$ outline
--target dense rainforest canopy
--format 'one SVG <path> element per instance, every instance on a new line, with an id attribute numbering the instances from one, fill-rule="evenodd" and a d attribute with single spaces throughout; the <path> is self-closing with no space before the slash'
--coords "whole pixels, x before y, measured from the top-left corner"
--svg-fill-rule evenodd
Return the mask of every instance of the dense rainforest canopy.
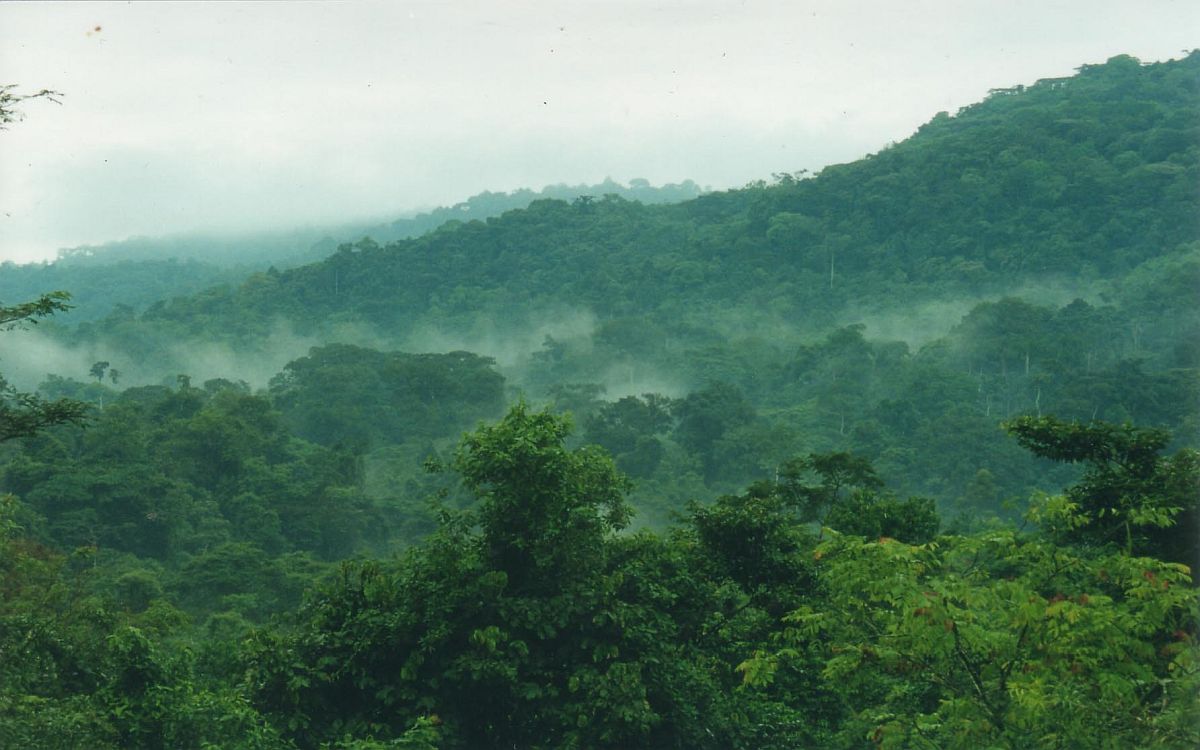
<path id="1" fill-rule="evenodd" d="M 0 608 L 0 746 L 43 748 L 760 748 L 1193 747 L 1200 743 L 1200 677 L 1195 570 L 1200 563 L 1200 213 L 1200 52 L 1151 66 L 1123 56 L 936 116 L 909 139 L 855 162 L 700 196 L 697 186 L 609 185 L 595 195 L 486 194 L 335 247 L 315 262 L 248 273 L 185 260 L 69 258 L 19 274 L 50 283 L 38 290 L 0 287 L 0 325 L 37 322 L 0 336 Z M 95 284 L 73 301 L 101 308 L 76 317 L 65 294 L 40 296 L 74 274 Z M 100 270 L 146 282 L 146 296 L 130 299 Z"/>

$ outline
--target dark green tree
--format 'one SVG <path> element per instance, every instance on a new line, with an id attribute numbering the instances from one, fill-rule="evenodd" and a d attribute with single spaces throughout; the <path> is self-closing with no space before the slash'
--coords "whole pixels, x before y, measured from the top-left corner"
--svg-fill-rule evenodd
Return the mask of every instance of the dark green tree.
<path id="1" fill-rule="evenodd" d="M 924 544 L 936 537 L 940 526 L 940 519 L 932 499 L 913 497 L 901 500 L 885 492 L 862 489 L 857 489 L 831 508 L 824 523 L 842 533 L 862 536 L 871 539 L 894 539 L 910 544 Z"/>
<path id="2" fill-rule="evenodd" d="M 704 463 L 705 479 L 709 481 L 719 479 L 735 467 L 726 466 L 719 460 L 717 448 L 721 439 L 738 428 L 752 424 L 757 418 L 757 412 L 739 388 L 727 383 L 717 382 L 672 403 L 671 412 L 677 421 L 673 433 L 674 438 L 679 444 L 699 457 Z"/>
<path id="3" fill-rule="evenodd" d="M 110 366 L 109 361 L 98 361 L 93 364 L 89 370 L 89 374 L 97 379 L 97 382 L 102 382 Z"/>
<path id="4" fill-rule="evenodd" d="M 646 394 L 642 397 L 628 396 L 599 408 L 585 420 L 584 438 L 608 450 L 615 460 L 619 469 L 632 476 L 643 477 L 650 475 L 662 460 L 665 450 L 659 437 L 670 429 L 673 421 L 669 412 L 669 399 L 657 394 Z"/>
<path id="5" fill-rule="evenodd" d="M 29 437 L 50 426 L 67 423 L 81 425 L 86 421 L 88 406 L 81 402 L 64 398 L 48 401 L 34 394 L 20 392 L 0 375 L 0 442 L 22 437 Z M 9 330 L 23 324 L 36 324 L 40 318 L 70 309 L 69 296 L 66 292 L 56 291 L 44 295 L 34 301 L 11 306 L 0 306 L 0 330 Z"/>
<path id="6" fill-rule="evenodd" d="M 1192 566 L 1200 565 L 1200 457 L 1195 450 L 1184 449 L 1171 456 L 1161 455 L 1171 440 L 1166 431 L 1100 422 L 1066 423 L 1052 417 L 1023 417 L 1004 425 L 1022 446 L 1038 455 L 1057 461 L 1084 465 L 1084 475 L 1058 499 L 1052 498 L 1038 515 L 1053 536 L 1064 541 L 1101 547 L 1116 546 L 1128 554 L 1152 555 Z"/>
<path id="7" fill-rule="evenodd" d="M 848 496 L 857 491 L 873 492 L 882 488 L 883 484 L 868 459 L 845 451 L 794 458 L 779 468 L 777 483 L 778 491 L 793 507 L 798 508 L 803 519 L 825 525 L 832 510 Z"/>

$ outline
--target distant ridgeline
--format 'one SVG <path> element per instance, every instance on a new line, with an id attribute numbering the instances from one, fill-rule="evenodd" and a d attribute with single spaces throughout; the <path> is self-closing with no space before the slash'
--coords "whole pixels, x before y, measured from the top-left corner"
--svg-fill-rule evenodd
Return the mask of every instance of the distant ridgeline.
<path id="1" fill-rule="evenodd" d="M 333 237 L 358 239 L 367 235 L 383 242 L 416 237 L 451 221 L 485 219 L 544 198 L 572 200 L 582 196 L 614 195 L 648 204 L 679 202 L 700 196 L 703 190 L 691 180 L 657 187 L 637 177 L 626 186 L 609 179 L 594 185 L 551 185 L 537 191 L 522 189 L 511 192 L 484 192 L 452 206 L 438 208 L 384 224 L 352 224 L 274 231 L 235 233 L 195 233 L 162 237 L 140 237 L 93 246 L 83 246 L 59 250 L 56 262 L 20 265 L 0 263 L 0 301 L 34 298 L 46 289 L 71 289 L 77 308 L 68 315 L 70 322 L 91 321 L 104 316 L 120 304 L 139 311 L 155 301 L 193 294 L 219 284 L 236 284 L 252 273 L 273 267 L 288 268 L 320 260 L 335 252 L 339 242 Z"/>
<path id="2" fill-rule="evenodd" d="M 161 368 L 162 376 L 191 371 L 181 341 L 252 354 L 267 350 L 281 329 L 305 342 L 283 361 L 304 355 L 309 345 L 339 342 L 409 352 L 463 350 L 494 358 L 510 389 L 574 412 L 586 438 L 603 444 L 640 478 L 642 500 L 669 508 L 705 492 L 727 491 L 748 480 L 771 475 L 788 457 L 811 451 L 851 450 L 864 455 L 899 488 L 936 497 L 944 508 L 997 509 L 1001 500 L 1053 487 L 1053 473 L 1003 436 L 996 423 L 1025 413 L 1169 428 L 1183 445 L 1196 443 L 1200 320 L 1195 296 L 1200 290 L 1200 52 L 1180 60 L 1144 65 L 1127 56 L 1080 68 L 1077 75 L 999 91 L 953 115 L 940 113 L 908 139 L 859 161 L 660 206 L 621 197 L 677 199 L 698 191 L 692 183 L 664 188 L 603 186 L 604 195 L 528 201 L 534 193 L 488 194 L 430 215 L 418 238 L 344 243 L 322 262 L 252 274 L 247 279 L 54 332 L 61 344 Z M 381 239 L 419 230 L 415 218 L 376 231 Z M 626 424 L 623 416 L 647 411 L 666 416 Z M 652 397 L 610 412 L 622 397 Z"/>
<path id="3" fill-rule="evenodd" d="M 776 183 L 717 193 L 674 205 L 650 206 L 607 197 L 535 201 L 528 207 L 482 221 L 451 222 L 424 236 L 381 245 L 373 240 L 344 245 L 325 261 L 248 279 L 243 285 L 158 305 L 144 316 L 147 322 L 181 323 L 215 315 L 241 319 L 250 310 L 263 327 L 278 314 L 309 330 L 334 317 L 351 316 L 386 330 L 423 320 L 460 322 L 480 314 L 519 319 L 538 307 L 583 306 L 603 318 L 651 314 L 661 321 L 679 321 L 732 307 L 771 312 L 786 320 L 832 313 L 837 306 L 874 300 L 903 288 L 905 297 L 1003 291 L 1060 275 L 1078 283 L 1119 279 L 1150 260 L 1191 255 L 1200 236 L 1200 217 L 1195 210 L 1200 173 L 1200 53 L 1182 60 L 1143 66 L 1129 56 L 1082 68 L 1078 75 L 992 95 L 952 116 L 941 112 L 909 139 L 855 163 L 828 167 L 807 180 L 786 175 Z"/>

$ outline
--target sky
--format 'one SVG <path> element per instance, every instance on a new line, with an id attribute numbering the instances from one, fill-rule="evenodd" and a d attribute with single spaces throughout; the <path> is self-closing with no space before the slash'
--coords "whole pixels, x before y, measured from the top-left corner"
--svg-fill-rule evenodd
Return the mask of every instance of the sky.
<path id="1" fill-rule="evenodd" d="M 1071 74 L 1079 66 L 1130 53 L 1146 62 L 1175 58 L 1200 45 L 1200 2 L 1164 0 L 1056 0 L 750 1 L 401 2 L 300 2 L 92 3 L 0 2 L 0 84 L 17 84 L 19 94 L 46 88 L 61 92 L 61 105 L 39 99 L 23 103 L 24 120 L 0 132 L 0 262 L 52 259 L 59 248 L 180 232 L 261 230 L 393 218 L 411 210 L 451 204 L 483 191 L 644 178 L 657 185 L 690 179 L 716 190 L 855 159 L 905 138 L 939 111 L 955 111 L 986 96 L 988 90 Z"/>

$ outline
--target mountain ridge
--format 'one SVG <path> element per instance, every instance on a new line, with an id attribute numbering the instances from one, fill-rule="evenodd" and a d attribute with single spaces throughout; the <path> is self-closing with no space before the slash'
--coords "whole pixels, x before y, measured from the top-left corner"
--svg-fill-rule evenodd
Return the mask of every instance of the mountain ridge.
<path id="1" fill-rule="evenodd" d="M 380 328 L 473 315 L 517 315 L 523 303 L 498 304 L 496 294 L 548 308 L 564 302 L 590 309 L 601 317 L 671 313 L 670 306 L 680 295 L 736 305 L 747 292 L 785 317 L 873 298 L 900 286 L 918 296 L 948 289 L 997 291 L 1056 273 L 1089 280 L 1109 279 L 1200 239 L 1200 219 L 1194 210 L 1200 178 L 1200 101 L 1195 84 L 1200 52 L 1181 60 L 1142 66 L 1127 56 L 1083 68 L 1077 76 L 994 95 L 951 116 L 940 113 L 909 139 L 856 162 L 832 166 L 809 178 L 783 174 L 774 183 L 709 194 L 680 204 L 650 207 L 614 200 L 540 201 L 483 221 L 447 225 L 422 237 L 381 245 L 372 241 L 344 245 L 322 262 L 250 278 L 238 289 L 155 306 L 143 316 L 150 321 L 218 314 L 218 307 L 284 317 L 307 332 L 331 317 L 356 319 Z"/>

